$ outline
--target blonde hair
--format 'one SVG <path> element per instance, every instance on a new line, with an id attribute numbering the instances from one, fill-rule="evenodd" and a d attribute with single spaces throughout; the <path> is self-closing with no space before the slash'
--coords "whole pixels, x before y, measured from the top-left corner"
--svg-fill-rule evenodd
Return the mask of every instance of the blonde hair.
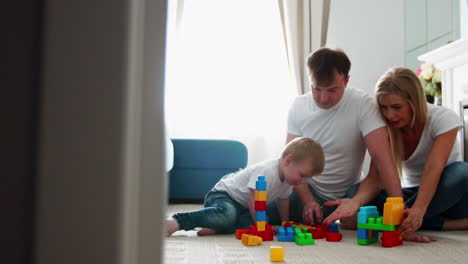
<path id="1" fill-rule="evenodd" d="M 424 124 L 427 119 L 427 105 L 424 90 L 419 79 L 411 69 L 396 67 L 390 69 L 380 77 L 376 85 L 376 105 L 382 117 L 384 116 L 380 107 L 380 99 L 385 95 L 394 94 L 399 96 L 408 102 L 413 111 L 410 127 L 413 127 L 415 123 Z M 402 166 L 404 155 L 402 133 L 400 129 L 389 126 L 388 121 L 384 117 L 390 136 L 390 141 L 394 162 L 401 176 Z"/>
<path id="2" fill-rule="evenodd" d="M 313 171 L 313 175 L 319 174 L 324 170 L 325 160 L 323 150 L 320 144 L 310 138 L 300 137 L 295 138 L 287 144 L 282 154 L 281 158 L 284 159 L 287 155 L 291 155 L 294 162 L 300 162 L 306 159 L 311 158 L 312 165 Z"/>

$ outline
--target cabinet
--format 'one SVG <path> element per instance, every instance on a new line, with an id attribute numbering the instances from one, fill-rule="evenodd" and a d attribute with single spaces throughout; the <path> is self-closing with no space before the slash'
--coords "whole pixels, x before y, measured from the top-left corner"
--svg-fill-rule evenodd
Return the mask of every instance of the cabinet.
<path id="1" fill-rule="evenodd" d="M 404 7 L 404 20 L 405 56 L 405 66 L 411 69 L 416 70 L 419 66 L 421 62 L 416 58 L 429 51 L 433 50 L 459 38 L 460 32 L 460 28 L 459 0 L 405 0 Z"/>

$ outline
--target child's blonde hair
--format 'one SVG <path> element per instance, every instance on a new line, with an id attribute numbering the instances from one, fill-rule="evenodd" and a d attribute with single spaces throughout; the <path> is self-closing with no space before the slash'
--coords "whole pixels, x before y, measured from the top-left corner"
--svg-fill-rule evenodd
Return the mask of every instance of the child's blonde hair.
<path id="1" fill-rule="evenodd" d="M 321 173 L 324 169 L 325 161 L 323 150 L 320 144 L 310 138 L 300 137 L 295 138 L 287 144 L 282 154 L 281 158 L 284 159 L 287 155 L 291 155 L 294 162 L 300 162 L 306 159 L 312 158 L 311 159 L 313 171 L 313 175 L 317 175 Z"/>

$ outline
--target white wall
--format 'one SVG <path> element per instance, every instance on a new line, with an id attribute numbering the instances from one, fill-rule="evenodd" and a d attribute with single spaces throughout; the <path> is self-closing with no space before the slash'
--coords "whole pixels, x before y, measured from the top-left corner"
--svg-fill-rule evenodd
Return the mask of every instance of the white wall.
<path id="1" fill-rule="evenodd" d="M 374 86 L 381 74 L 391 66 L 402 66 L 404 63 L 404 18 L 403 1 L 399 0 L 390 1 L 386 0 L 362 0 L 358 1 L 340 0 L 332 0 L 331 5 L 327 46 L 330 47 L 343 49 L 349 56 L 352 64 L 350 75 L 350 86 L 362 89 L 373 94 L 374 90 Z"/>
<path id="2" fill-rule="evenodd" d="M 460 38 L 468 38 L 468 0 L 460 0 Z"/>

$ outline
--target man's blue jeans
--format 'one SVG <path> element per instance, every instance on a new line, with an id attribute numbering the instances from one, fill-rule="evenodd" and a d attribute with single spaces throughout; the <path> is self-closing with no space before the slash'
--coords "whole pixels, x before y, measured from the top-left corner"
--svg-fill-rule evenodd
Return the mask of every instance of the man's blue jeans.
<path id="1" fill-rule="evenodd" d="M 173 217 L 178 223 L 181 230 L 192 230 L 197 227 L 204 227 L 211 228 L 217 231 L 217 233 L 234 233 L 236 229 L 247 229 L 249 226 L 254 224 L 248 208 L 243 206 L 234 200 L 225 192 L 223 192 L 213 189 L 205 195 L 204 208 L 196 211 L 183 213 L 176 213 Z"/>
<path id="2" fill-rule="evenodd" d="M 445 167 L 441 177 L 436 191 L 426 211 L 421 229 L 438 230 L 442 230 L 444 222 L 444 218 L 458 219 L 463 218 L 468 218 L 468 163 L 462 162 L 455 162 Z M 412 188 L 404 188 L 403 191 L 406 205 L 408 208 L 413 205 L 417 197 L 419 189 L 417 186 Z"/>

